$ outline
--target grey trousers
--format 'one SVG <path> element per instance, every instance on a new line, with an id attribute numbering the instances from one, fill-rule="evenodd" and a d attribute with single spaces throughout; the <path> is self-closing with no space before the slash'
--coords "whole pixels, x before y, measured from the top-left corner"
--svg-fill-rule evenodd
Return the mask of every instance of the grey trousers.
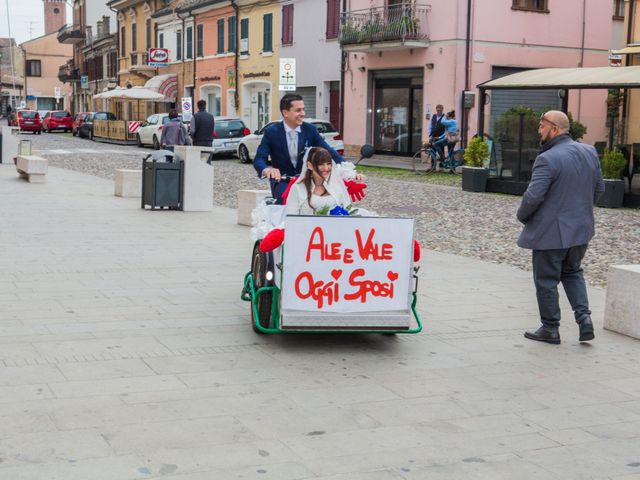
<path id="1" fill-rule="evenodd" d="M 566 295 L 573 310 L 576 322 L 580 323 L 584 318 L 591 315 L 589 307 L 586 287 L 581 266 L 581 262 L 587 250 L 587 244 L 566 249 L 544 250 L 533 250 L 532 255 L 533 275 L 539 311 L 542 324 L 550 329 L 558 329 L 561 313 L 559 304 L 558 283 L 562 282 Z"/>

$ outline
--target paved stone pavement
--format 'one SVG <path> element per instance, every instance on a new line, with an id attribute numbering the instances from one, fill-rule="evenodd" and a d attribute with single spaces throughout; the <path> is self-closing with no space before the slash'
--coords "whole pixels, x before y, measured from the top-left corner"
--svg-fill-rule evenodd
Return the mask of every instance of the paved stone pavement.
<path id="1" fill-rule="evenodd" d="M 412 336 L 356 335 L 256 335 L 250 329 L 248 307 L 239 297 L 243 275 L 248 270 L 251 244 L 248 229 L 235 224 L 235 211 L 221 206 L 208 213 L 140 210 L 138 199 L 114 198 L 111 180 L 51 167 L 45 184 L 30 184 L 18 179 L 14 167 L 0 164 L 0 426 L 0 480 L 164 479 L 168 480 L 255 479 L 291 480 L 538 479 L 640 479 L 640 366 L 637 340 L 602 330 L 604 290 L 590 288 L 597 340 L 587 345 L 577 343 L 577 329 L 564 304 L 563 345 L 553 346 L 524 340 L 522 331 L 537 324 L 531 275 L 519 269 L 441 253 L 427 252 L 420 273 L 419 311 L 425 323 L 424 333 Z"/>
<path id="2" fill-rule="evenodd" d="M 418 240 L 432 250 L 530 269 L 530 252 L 517 247 L 516 240 L 522 228 L 515 218 L 515 212 L 520 201 L 519 196 L 463 192 L 459 188 L 428 184 L 412 181 L 399 181 L 381 178 L 370 178 L 366 198 L 361 206 L 378 213 L 390 215 L 411 216 L 416 219 L 416 233 Z M 61 134 L 44 134 L 36 137 L 24 135 L 35 143 L 33 148 L 50 160 L 50 164 L 107 178 L 113 178 L 115 168 L 140 168 L 142 157 L 150 153 L 149 149 L 98 143 Z M 604 286 L 609 264 L 640 264 L 640 209 L 600 209 L 596 211 L 596 236 L 592 241 L 584 262 L 587 280 L 594 285 Z M 267 184 L 258 180 L 251 165 L 240 165 L 236 159 L 226 160 L 218 158 L 216 162 L 215 191 L 214 200 L 217 205 L 236 208 L 236 191 L 241 188 L 267 188 Z"/>

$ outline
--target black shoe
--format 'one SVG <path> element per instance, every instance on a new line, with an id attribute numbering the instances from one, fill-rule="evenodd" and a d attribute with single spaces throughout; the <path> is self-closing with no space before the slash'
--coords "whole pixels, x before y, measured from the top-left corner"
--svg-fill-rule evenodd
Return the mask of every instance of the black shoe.
<path id="1" fill-rule="evenodd" d="M 542 326 L 535 331 L 529 331 L 525 332 L 524 336 L 529 339 L 543 342 L 553 344 L 560 344 L 561 342 L 560 336 L 557 330 L 552 330 L 548 329 L 544 326 Z"/>
<path id="2" fill-rule="evenodd" d="M 579 324 L 579 341 L 584 342 L 592 340 L 595 338 L 593 326 L 591 318 L 587 316 Z"/>

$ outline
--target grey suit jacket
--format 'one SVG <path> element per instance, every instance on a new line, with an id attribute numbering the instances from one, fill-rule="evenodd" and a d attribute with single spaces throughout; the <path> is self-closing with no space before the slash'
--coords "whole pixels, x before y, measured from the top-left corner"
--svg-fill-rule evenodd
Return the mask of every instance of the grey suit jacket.
<path id="1" fill-rule="evenodd" d="M 552 139 L 543 146 L 533 165 L 532 177 L 517 213 L 517 218 L 525 225 L 518 240 L 518 246 L 535 250 L 563 249 L 587 244 L 595 232 L 594 224 L 593 205 L 604 190 L 604 183 L 597 154 L 594 147 L 573 141 L 567 133 Z"/>

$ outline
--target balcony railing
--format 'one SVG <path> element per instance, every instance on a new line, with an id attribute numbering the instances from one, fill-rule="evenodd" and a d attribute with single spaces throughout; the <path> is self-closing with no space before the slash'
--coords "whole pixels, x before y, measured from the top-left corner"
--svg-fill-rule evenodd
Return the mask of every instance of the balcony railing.
<path id="1" fill-rule="evenodd" d="M 427 16 L 430 9 L 429 5 L 402 4 L 386 7 L 380 7 L 341 13 L 341 19 L 339 40 L 342 46 L 369 44 L 376 44 L 388 42 L 404 44 L 408 47 L 419 46 L 427 46 L 429 38 Z"/>
<path id="2" fill-rule="evenodd" d="M 74 44 L 82 42 L 85 38 L 84 32 L 77 26 L 69 26 L 59 30 L 57 35 L 57 39 L 59 43 L 68 44 Z"/>
<path id="3" fill-rule="evenodd" d="M 58 75 L 58 80 L 64 83 L 68 83 L 80 81 L 80 72 L 78 68 L 73 68 L 73 65 L 67 64 L 60 65 Z"/>

